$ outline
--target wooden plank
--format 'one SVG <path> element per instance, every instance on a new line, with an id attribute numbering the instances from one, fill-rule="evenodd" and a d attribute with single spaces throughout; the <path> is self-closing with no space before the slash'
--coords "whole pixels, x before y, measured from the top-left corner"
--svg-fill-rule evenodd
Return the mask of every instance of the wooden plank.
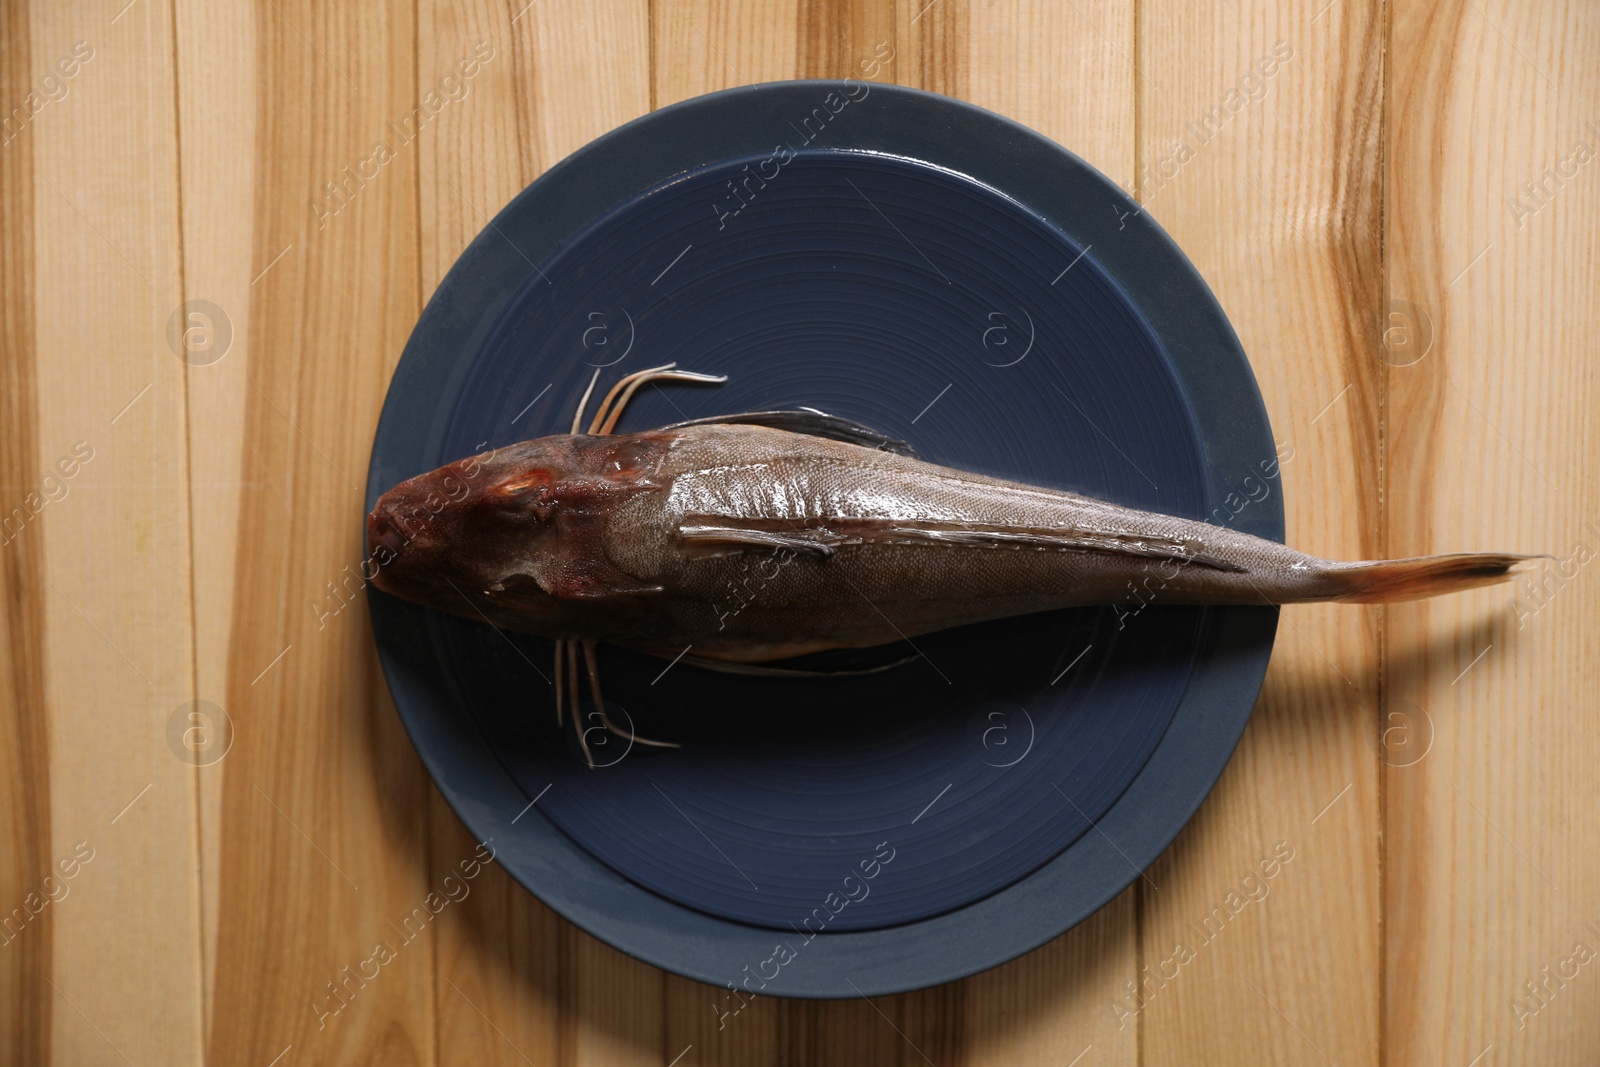
<path id="1" fill-rule="evenodd" d="M 796 3 L 792 23 L 785 8 L 713 2 L 674 3 L 657 21 L 656 99 L 665 103 L 736 84 L 790 77 L 862 76 L 861 64 L 878 58 L 883 78 L 963 96 L 1038 126 L 1126 180 L 1133 172 L 1131 74 L 1103 47 L 1092 25 L 1063 23 L 1053 5 L 985 6 L 980 14 L 989 35 L 974 39 L 968 27 L 981 18 L 964 4 Z M 1114 1036 L 1117 1018 L 1077 990 L 1060 992 L 1062 969 L 1104 960 L 1107 939 L 1119 941 L 1122 966 L 1132 976 L 1133 912 L 1131 895 L 1055 945 L 976 981 L 863 1005 L 853 1001 L 806 1004 L 754 1002 L 718 1028 L 719 990 L 676 979 L 668 980 L 669 1052 L 693 1043 L 699 1063 L 921 1061 L 926 1056 L 940 1063 L 971 1055 L 973 1062 L 1052 1062 L 1073 1034 L 1083 1033 L 1132 1061 L 1133 1030 Z M 1112 4 L 1093 10 L 1132 51 L 1131 4 Z M 1093 86 L 1094 110 L 1059 107 L 1054 90 L 1070 82 Z M 1029 1020 L 1022 1033 L 995 1020 L 1009 1017 Z M 788 26 L 797 27 L 792 50 L 786 50 Z"/>
<path id="2" fill-rule="evenodd" d="M 649 7 L 633 0 L 596 4 L 578 0 L 549 0 L 513 9 L 467 0 L 440 0 L 421 5 L 418 61 L 423 83 L 441 82 L 453 69 L 465 88 L 457 101 L 419 136 L 422 292 L 430 295 L 463 248 L 512 197 L 550 166 L 599 135 L 649 110 Z M 470 896 L 440 920 L 438 970 L 440 1064 L 661 1063 L 662 973 L 595 942 L 546 908 L 492 864 L 471 883 Z M 439 796 L 432 793 L 433 879 L 441 880 L 477 847 Z"/>
<path id="3" fill-rule="evenodd" d="M 1120 0 L 1064 5 L 1043 0 L 1027 3 L 900 3 L 896 80 L 951 95 L 991 109 L 1048 135 L 1132 190 L 1135 158 L 1134 4 Z M 1080 926 L 1033 953 L 945 990 L 933 989 L 904 998 L 906 1035 L 937 1063 L 957 1052 L 970 1064 L 1062 1064 L 1085 1052 L 1098 1064 L 1138 1062 L 1138 1028 L 1112 1011 L 1125 983 L 1137 974 L 1137 892 L 1130 889 Z"/>
<path id="4" fill-rule="evenodd" d="M 666 10 L 656 9 L 654 79 L 658 105 L 733 86 L 799 77 L 867 77 L 867 63 L 880 80 L 893 79 L 893 59 L 882 59 L 893 48 L 898 10 L 884 0 L 789 0 L 783 3 L 758 3 L 736 0 L 671 0 Z M 906 998 L 890 997 L 874 1001 L 772 1001 L 759 998 L 724 1020 L 726 990 L 670 976 L 667 980 L 667 1047 L 670 1055 L 691 1045 L 698 1064 L 749 1064 L 753 1062 L 897 1062 L 904 1056 L 944 1055 L 942 1047 L 918 1055 L 904 1033 Z"/>
<path id="5" fill-rule="evenodd" d="M 227 291 L 248 293 L 242 417 L 220 431 L 238 434 L 240 495 L 223 670 L 224 706 L 237 731 L 221 786 L 216 964 L 207 1059 L 220 1063 L 317 1062 L 431 1062 L 435 1057 L 433 912 L 439 888 L 430 878 L 426 780 L 382 687 L 364 610 L 343 607 L 360 593 L 355 575 L 363 555 L 361 478 L 388 378 L 418 310 L 417 154 L 398 144 L 381 160 L 374 147 L 417 102 L 412 9 L 268 0 L 253 7 L 255 140 L 240 150 L 254 173 L 248 272 L 240 287 L 239 261 L 213 247 L 208 264 Z M 235 185 L 209 190 L 195 217 L 226 209 Z M 202 165 L 196 180 L 222 176 Z"/>
<path id="6" fill-rule="evenodd" d="M 893 62 L 879 62 L 884 50 L 893 48 L 897 11 L 888 0 L 790 0 L 764 4 L 751 0 L 672 0 L 656 12 L 654 82 L 658 106 L 736 85 L 795 78 L 864 77 L 864 63 L 875 63 L 878 80 L 892 80 Z M 714 1006 L 725 1006 L 725 990 L 671 976 L 667 980 L 667 1048 L 670 1056 L 690 1045 L 699 1064 L 895 1062 L 908 1050 L 900 1030 L 904 1012 L 903 998 L 880 998 L 874 1006 L 854 1000 L 807 1003 L 757 999 L 724 1021 Z"/>
<path id="7" fill-rule="evenodd" d="M 547 5 L 541 3 L 520 14 L 486 5 L 445 2 L 419 5 L 418 65 L 425 79 L 467 60 L 480 59 L 462 100 L 418 139 L 421 265 L 420 290 L 430 295 L 463 248 L 501 207 L 539 172 L 528 165 L 542 154 L 543 113 L 526 102 L 544 99 L 536 29 Z M 490 864 L 470 884 L 470 897 L 439 919 L 435 986 L 439 1022 L 438 1059 L 441 1064 L 560 1063 L 561 1011 L 564 1001 L 563 922 L 496 867 Z M 430 789 L 433 876 L 438 879 L 476 852 L 477 844 L 437 793 Z"/>
<path id="8" fill-rule="evenodd" d="M 199 806 L 201 950 L 209 1034 L 211 992 L 214 988 L 220 892 L 222 781 L 233 734 L 225 708 L 240 501 L 242 494 L 267 491 L 267 472 L 243 456 L 249 353 L 251 282 L 258 272 L 252 240 L 256 143 L 257 39 L 254 11 L 246 4 L 216 5 L 200 0 L 175 0 L 174 13 L 180 104 L 178 108 L 184 301 L 189 306 L 181 348 L 187 360 L 187 417 L 193 446 L 190 451 L 190 520 L 193 533 L 193 615 L 195 622 L 195 697 L 202 702 L 183 726 L 196 772 Z"/>
<path id="9" fill-rule="evenodd" d="M 1594 511 L 1597 389 L 1592 369 L 1600 198 L 1593 155 L 1600 142 L 1600 30 L 1591 7 L 1406 3 L 1391 5 L 1393 70 L 1387 106 L 1385 247 L 1389 298 L 1420 310 L 1432 324 L 1432 349 L 1414 362 L 1387 368 L 1386 516 L 1389 551 L 1400 554 L 1485 548 L 1551 553 L 1561 558 L 1514 586 L 1388 609 L 1385 706 L 1390 713 L 1423 709 L 1433 726 L 1433 745 L 1423 762 L 1386 771 L 1384 832 L 1385 1036 L 1392 1065 L 1449 1062 L 1575 1064 L 1592 1062 L 1600 1040 L 1600 985 L 1587 964 L 1600 944 L 1600 861 L 1591 842 L 1597 802 L 1594 631 L 1600 594 L 1586 562 L 1600 545 Z"/>
<path id="10" fill-rule="evenodd" d="M 1239 6 L 1156 0 L 1139 7 L 1139 198 L 1187 253 L 1215 292 L 1251 358 L 1282 453 L 1282 474 L 1270 488 L 1284 493 L 1289 541 L 1300 549 L 1331 558 L 1370 558 L 1377 547 L 1378 353 L 1381 284 L 1379 147 L 1383 30 L 1378 8 L 1344 3 L 1322 13 L 1288 1 Z M 1135 998 L 1147 1062 L 1376 1062 L 1378 1058 L 1378 781 L 1374 743 L 1377 682 L 1376 608 L 1317 606 L 1284 609 L 1265 687 L 1237 754 L 1198 816 L 1150 873 L 1156 887 L 1142 886 L 1141 986 Z"/>
<path id="11" fill-rule="evenodd" d="M 56 910 L 46 903 L 55 884 L 51 835 L 49 739 L 43 645 L 48 588 L 42 580 L 44 551 L 39 531 L 26 530 L 34 512 L 26 494 L 39 492 L 40 444 L 37 438 L 37 356 L 33 291 L 34 205 L 33 138 L 10 112 L 0 118 L 0 300 L 0 482 L 4 487 L 0 509 L 0 656 L 0 812 L 5 813 L 0 840 L 0 971 L 0 1063 L 49 1063 L 52 1018 L 60 1001 L 49 989 Z M 0 6 L 0 98 L 24 106 L 31 122 L 30 93 L 37 101 L 28 5 Z"/>
<path id="12" fill-rule="evenodd" d="M 705 93 L 744 84 L 821 75 L 849 44 L 841 31 L 857 23 L 850 4 L 786 0 L 764 4 L 749 0 L 669 0 L 653 5 L 651 74 L 654 105 L 659 107 Z M 667 974 L 664 987 L 665 1039 L 663 1049 L 670 1058 L 686 1048 L 696 1065 L 746 1065 L 815 1062 L 819 1005 L 756 998 L 728 1017 L 721 1015 L 735 1004 L 727 990 Z"/>
<path id="13" fill-rule="evenodd" d="M 53 904 L 49 973 L 33 975 L 49 998 L 49 1056 L 56 1062 L 196 1062 L 202 1049 L 194 776 L 165 743 L 168 719 L 193 693 L 183 365 L 164 343 L 165 321 L 181 300 L 172 34 L 169 9 L 150 5 L 117 18 L 44 3 L 30 6 L 28 79 L 49 96 L 48 73 L 60 91 L 21 130 L 32 151 L 32 213 L 6 223 L 32 227 L 33 351 L 14 358 L 33 361 L 33 460 L 48 467 L 76 455 L 81 462 L 56 496 L 36 469 L 25 476 L 52 499 L 22 533 L 33 543 L 45 699 L 21 713 L 44 720 L 49 736 L 48 828 L 51 866 L 77 853 L 85 861 Z M 39 885 L 51 870 L 35 868 L 28 877 Z"/>

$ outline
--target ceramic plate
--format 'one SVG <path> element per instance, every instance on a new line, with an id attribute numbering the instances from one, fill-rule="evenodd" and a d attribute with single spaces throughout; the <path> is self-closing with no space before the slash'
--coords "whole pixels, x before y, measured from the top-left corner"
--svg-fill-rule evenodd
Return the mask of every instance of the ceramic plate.
<path id="1" fill-rule="evenodd" d="M 926 460 L 1216 522 L 1282 540 L 1280 493 L 1259 493 L 1277 472 L 1271 431 L 1245 356 L 1209 290 L 1177 247 L 1115 184 L 1060 146 L 999 116 L 941 96 L 867 82 L 766 84 L 714 94 L 657 111 L 585 146 L 518 195 L 464 252 L 426 307 L 394 376 L 374 444 L 366 506 L 399 480 L 484 449 L 566 430 L 585 385 L 665 362 L 729 377 L 726 386 L 652 385 L 629 406 L 620 433 L 718 413 L 811 406 L 908 439 Z M 375 638 L 400 715 L 438 787 L 477 839 L 493 839 L 500 864 L 551 908 L 618 949 L 689 978 L 780 996 L 823 997 L 897 992 L 958 978 L 1015 957 L 1069 929 L 1135 880 L 1192 816 L 1231 755 L 1259 690 L 1276 628 L 1275 609 L 1165 607 L 1154 572 L 1139 604 L 1034 615 L 930 635 L 882 654 L 910 661 L 876 675 L 795 680 L 733 676 L 602 646 L 606 704 L 643 734 L 682 742 L 669 752 L 590 737 L 602 767 L 589 771 L 554 721 L 550 644 L 370 593 Z"/>

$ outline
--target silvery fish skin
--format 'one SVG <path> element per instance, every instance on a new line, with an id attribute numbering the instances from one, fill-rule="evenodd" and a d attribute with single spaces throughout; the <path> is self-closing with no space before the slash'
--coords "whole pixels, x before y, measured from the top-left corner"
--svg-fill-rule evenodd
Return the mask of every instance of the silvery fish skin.
<path id="1" fill-rule="evenodd" d="M 1414 599 L 1504 580 L 1523 556 L 1489 552 L 1350 564 L 1319 559 L 1275 542 L 1214 525 L 931 464 L 895 450 L 901 445 L 843 420 L 795 412 L 729 416 L 633 434 L 570 434 L 530 440 L 460 461 L 402 483 L 382 496 L 367 522 L 378 588 L 443 611 L 550 638 L 612 642 L 671 658 L 690 645 L 701 660 L 757 663 L 829 649 L 883 646 L 947 627 L 1064 607 L 1151 601 L 1175 604 L 1277 604 L 1337 600 L 1363 602 Z"/>

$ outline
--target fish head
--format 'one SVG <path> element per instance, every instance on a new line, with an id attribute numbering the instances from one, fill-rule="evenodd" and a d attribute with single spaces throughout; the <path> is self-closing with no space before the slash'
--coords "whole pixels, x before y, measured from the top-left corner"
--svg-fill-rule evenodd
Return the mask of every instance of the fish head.
<path id="1" fill-rule="evenodd" d="M 594 580 L 600 527 L 607 511 L 625 495 L 656 486 L 650 475 L 658 464 L 659 446 L 636 437 L 562 435 L 528 440 L 462 459 L 399 483 L 380 497 L 367 520 L 368 576 L 379 589 L 408 600 L 467 617 L 477 617 L 525 631 L 557 633 L 571 610 L 575 580 Z"/>

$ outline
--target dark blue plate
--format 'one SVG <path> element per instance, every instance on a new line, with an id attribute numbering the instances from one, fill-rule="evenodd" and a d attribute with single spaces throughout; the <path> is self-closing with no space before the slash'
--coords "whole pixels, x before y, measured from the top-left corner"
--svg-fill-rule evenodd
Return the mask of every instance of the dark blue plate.
<path id="1" fill-rule="evenodd" d="M 427 306 L 396 372 L 375 440 L 367 503 L 401 479 L 494 445 L 566 430 L 584 385 L 666 361 L 730 377 L 727 386 L 652 386 L 629 407 L 621 431 L 719 413 L 809 405 L 909 439 L 926 459 L 1283 537 L 1278 494 L 1238 507 L 1275 467 L 1271 432 L 1244 355 L 1209 291 L 1173 243 L 1106 178 L 1052 142 L 991 113 L 929 93 L 864 83 L 792 82 L 721 92 L 656 112 L 594 141 L 526 188 L 466 250 Z M 1275 610 L 1163 607 L 1152 570 L 1148 607 L 1082 609 L 1013 619 L 917 638 L 915 661 L 872 676 L 800 681 L 726 676 L 609 647 L 600 653 L 607 698 L 644 734 L 683 742 L 672 752 L 602 743 L 599 772 L 585 769 L 553 722 L 549 645 L 371 594 L 374 633 L 400 715 L 440 789 L 476 837 L 493 838 L 501 864 L 552 908 L 623 951 L 691 978 L 775 995 L 830 996 L 899 991 L 953 979 L 1010 959 L 1071 927 L 1135 879 L 1191 816 L 1231 755 L 1257 694 L 1275 630 Z"/>

